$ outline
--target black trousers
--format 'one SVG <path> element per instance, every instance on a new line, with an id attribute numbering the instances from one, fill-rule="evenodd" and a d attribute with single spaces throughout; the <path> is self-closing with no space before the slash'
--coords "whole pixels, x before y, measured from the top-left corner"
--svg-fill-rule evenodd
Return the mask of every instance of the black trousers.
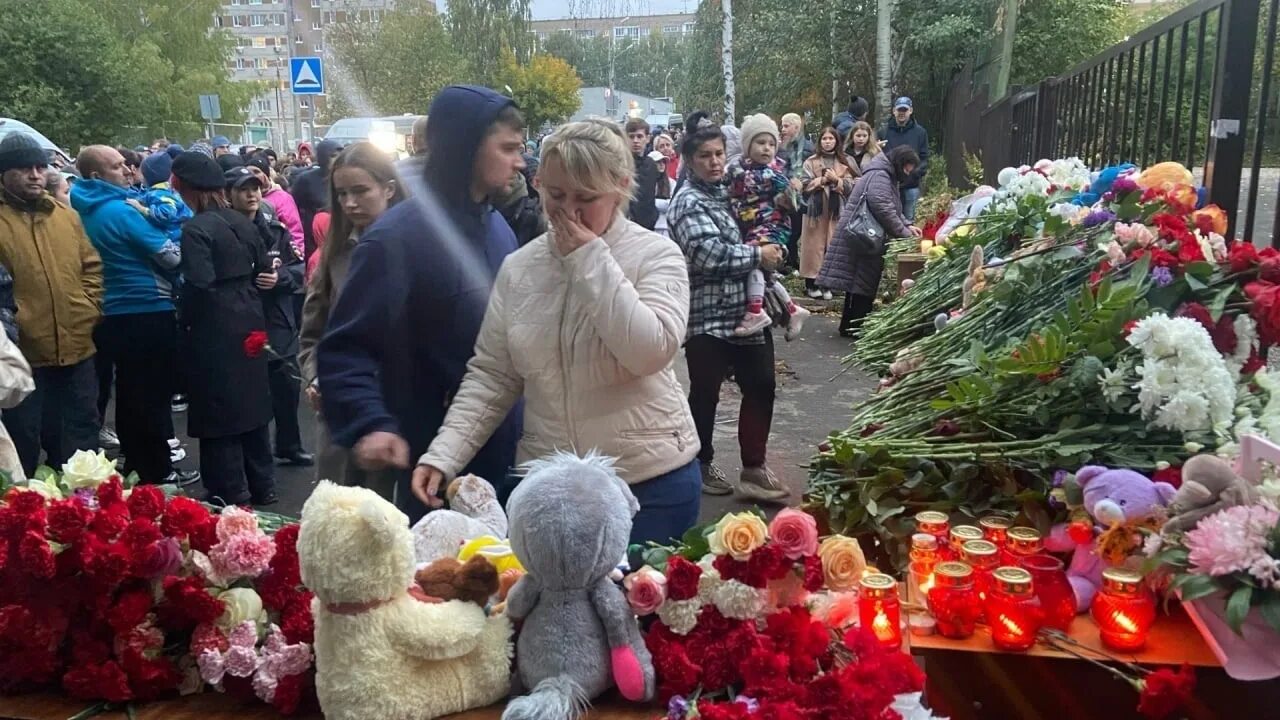
<path id="1" fill-rule="evenodd" d="M 32 369 L 36 388 L 21 404 L 3 412 L 3 420 L 17 451 L 26 475 L 31 478 L 40 463 L 41 450 L 47 455 L 46 464 L 58 470 L 76 450 L 94 450 L 98 448 L 97 380 L 94 359 L 90 357 L 73 365 L 62 367 L 41 367 Z"/>
<path id="2" fill-rule="evenodd" d="M 774 360 L 774 347 L 771 333 L 765 331 L 765 344 L 741 345 L 708 335 L 697 335 L 687 341 L 685 348 L 690 380 L 689 403 L 701 445 L 698 460 L 709 464 L 714 458 L 714 427 L 721 386 L 731 368 L 742 395 L 738 425 L 738 437 L 743 468 L 762 467 L 766 465 L 767 446 L 771 427 L 776 387 Z"/>
<path id="3" fill-rule="evenodd" d="M 143 483 L 163 483 L 172 471 L 168 438 L 173 435 L 170 400 L 173 393 L 177 347 L 176 315 L 170 311 L 106 316 L 95 330 L 95 341 L 99 349 L 115 367 L 116 383 L 116 430 L 128 468 L 136 472 Z"/>
<path id="4" fill-rule="evenodd" d="M 211 498 L 216 497 L 228 504 L 244 504 L 265 498 L 274 492 L 274 464 L 272 458 L 268 426 L 264 425 L 243 434 L 216 438 L 203 438 L 199 440 L 200 468 L 203 483 Z"/>
<path id="5" fill-rule="evenodd" d="M 846 293 L 845 297 L 840 325 L 840 333 L 844 335 L 853 335 L 860 329 L 863 321 L 873 308 L 874 298 L 868 296 L 851 293 Z"/>
<path id="6" fill-rule="evenodd" d="M 804 213 L 799 211 L 792 211 L 790 215 L 791 227 L 786 246 L 788 252 L 786 260 L 787 265 L 795 269 L 799 270 L 799 242 L 802 232 L 802 228 L 805 217 Z"/>
<path id="7" fill-rule="evenodd" d="M 95 329 L 95 344 L 99 351 L 94 357 L 95 369 L 98 385 L 97 407 L 101 425 L 108 425 L 106 414 L 110 401 L 114 382 L 115 366 L 108 353 L 104 352 Z"/>
<path id="8" fill-rule="evenodd" d="M 268 364 L 268 379 L 272 402 L 275 427 L 275 455 L 282 458 L 303 451 L 298 418 L 299 402 L 301 389 L 298 360 L 296 356 L 281 358 L 272 358 Z"/>

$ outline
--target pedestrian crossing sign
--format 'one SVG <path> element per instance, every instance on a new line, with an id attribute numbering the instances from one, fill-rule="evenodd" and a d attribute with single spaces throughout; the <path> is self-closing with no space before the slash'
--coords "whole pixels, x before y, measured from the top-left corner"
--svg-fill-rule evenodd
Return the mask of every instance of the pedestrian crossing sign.
<path id="1" fill-rule="evenodd" d="M 320 57 L 292 57 L 290 61 L 291 90 L 293 94 L 324 94 L 324 87 L 322 66 Z"/>

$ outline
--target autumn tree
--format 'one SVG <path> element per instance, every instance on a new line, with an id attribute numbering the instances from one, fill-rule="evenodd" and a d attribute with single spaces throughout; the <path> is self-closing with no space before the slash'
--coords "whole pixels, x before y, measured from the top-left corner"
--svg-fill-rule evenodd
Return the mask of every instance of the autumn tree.
<path id="1" fill-rule="evenodd" d="M 533 37 L 529 30 L 530 14 L 530 0 L 452 0 L 448 3 L 447 26 L 456 48 L 461 52 L 477 83 L 493 86 L 499 74 L 504 71 L 503 59 L 505 50 L 511 51 L 519 63 L 528 63 L 533 51 Z"/>
<path id="2" fill-rule="evenodd" d="M 518 64 L 513 53 L 509 51 L 504 54 L 497 80 L 497 87 L 504 91 L 508 88 L 521 110 L 529 127 L 535 130 L 548 123 L 555 124 L 565 120 L 579 109 L 581 103 L 578 91 L 581 87 L 581 80 L 571 66 L 561 58 L 545 54 L 535 54 L 526 66 Z"/>

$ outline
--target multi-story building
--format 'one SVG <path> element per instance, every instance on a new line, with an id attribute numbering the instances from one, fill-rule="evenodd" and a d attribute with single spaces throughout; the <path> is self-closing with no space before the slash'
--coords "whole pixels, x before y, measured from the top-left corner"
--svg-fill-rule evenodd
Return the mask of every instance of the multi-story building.
<path id="1" fill-rule="evenodd" d="M 362 21 L 378 22 L 384 12 L 394 6 L 395 0 L 224 0 L 223 8 L 214 20 L 214 26 L 229 31 L 236 39 L 235 55 L 228 61 L 233 80 L 266 82 L 268 90 L 252 100 L 248 109 L 248 122 L 253 125 L 270 127 L 271 142 L 278 147 L 290 146 L 309 135 L 306 125 L 318 107 L 323 108 L 324 96 L 295 96 L 290 92 L 289 59 L 296 56 L 326 56 L 325 29 L 334 24 L 357 18 Z"/>
<path id="2" fill-rule="evenodd" d="M 539 41 L 544 41 L 555 33 L 572 33 L 583 38 L 606 37 L 611 36 L 618 40 L 635 39 L 660 34 L 670 37 L 678 37 L 692 32 L 695 25 L 695 15 L 691 13 L 617 17 L 585 18 L 570 18 L 535 20 L 531 22 L 531 32 L 535 33 Z"/>

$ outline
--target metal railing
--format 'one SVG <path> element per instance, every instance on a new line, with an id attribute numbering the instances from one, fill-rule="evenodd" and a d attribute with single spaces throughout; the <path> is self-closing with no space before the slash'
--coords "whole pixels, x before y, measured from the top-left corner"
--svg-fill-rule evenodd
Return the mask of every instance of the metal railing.
<path id="1" fill-rule="evenodd" d="M 1263 172 L 1264 158 L 1280 165 L 1280 110 L 1272 93 L 1279 0 L 1200 0 L 1137 32 L 1124 41 L 1060 74 L 991 103 L 974 121 L 948 124 L 948 141 L 980 153 L 988 182 L 1005 166 L 1031 163 L 1042 157 L 1078 156 L 1094 168 L 1126 161 L 1145 166 L 1173 159 L 1201 172 L 1212 201 L 1227 210 L 1233 236 L 1280 245 L 1280 187 L 1275 186 L 1275 173 Z M 950 111 L 985 96 L 986 88 L 972 89 L 972 77 L 963 75 L 953 84 Z M 1259 211 L 1268 199 L 1274 215 L 1268 228 Z M 1249 167 L 1247 188 L 1242 188 L 1243 168 Z M 948 157 L 964 151 L 948 147 Z"/>

